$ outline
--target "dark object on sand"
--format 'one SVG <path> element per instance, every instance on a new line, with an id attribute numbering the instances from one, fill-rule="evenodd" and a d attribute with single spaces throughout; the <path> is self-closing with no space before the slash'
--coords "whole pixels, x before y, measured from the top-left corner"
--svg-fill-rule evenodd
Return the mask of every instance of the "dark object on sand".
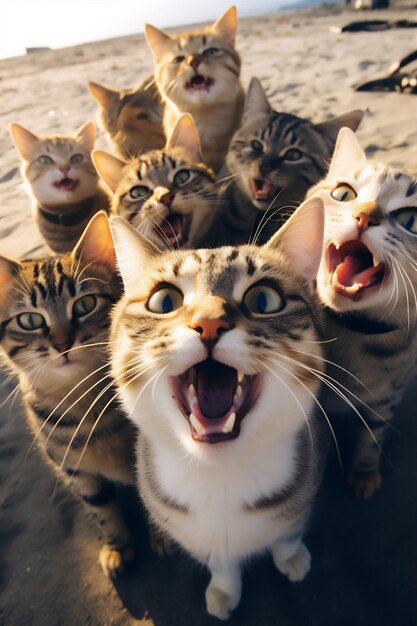
<path id="1" fill-rule="evenodd" d="M 393 21 L 381 20 L 377 20 L 355 21 L 347 24 L 341 27 L 331 26 L 330 30 L 337 33 L 346 32 L 355 32 L 370 31 L 368 32 L 382 31 L 395 28 L 417 28 L 417 22 L 404 19 Z"/>
<path id="2" fill-rule="evenodd" d="M 382 78 L 371 80 L 355 88 L 356 91 L 372 91 L 381 92 L 396 91 L 402 93 L 417 95 L 417 67 L 409 72 L 400 72 L 398 71 L 413 61 L 417 60 L 417 50 L 416 50 L 392 65 L 389 70 L 388 76 Z"/>
<path id="3" fill-rule="evenodd" d="M 26 50 L 26 54 L 30 54 L 34 53 L 50 51 L 52 49 L 49 47 L 27 47 Z"/>

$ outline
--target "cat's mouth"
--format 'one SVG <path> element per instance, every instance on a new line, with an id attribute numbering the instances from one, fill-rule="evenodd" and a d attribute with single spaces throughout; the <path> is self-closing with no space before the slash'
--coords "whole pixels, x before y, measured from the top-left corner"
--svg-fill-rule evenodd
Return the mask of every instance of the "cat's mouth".
<path id="1" fill-rule="evenodd" d="M 373 255 L 364 243 L 359 240 L 352 240 L 342 244 L 338 249 L 334 244 L 330 244 L 327 253 L 328 257 L 329 279 L 330 286 L 340 293 L 356 300 L 361 299 L 364 291 L 381 283 L 385 274 L 385 265 L 376 258 Z"/>
<path id="2" fill-rule="evenodd" d="M 251 179 L 250 183 L 252 195 L 255 200 L 260 201 L 269 202 L 273 199 L 277 192 L 277 188 L 266 180 L 256 178 L 258 179 Z"/>
<path id="3" fill-rule="evenodd" d="M 154 227 L 154 232 L 166 242 L 171 245 L 184 245 L 188 240 L 189 232 L 191 224 L 191 216 L 178 213 L 171 213 L 165 217 L 160 224 Z"/>
<path id="4" fill-rule="evenodd" d="M 200 74 L 197 74 L 191 78 L 191 80 L 186 83 L 186 88 L 192 91 L 196 91 L 203 90 L 209 91 L 214 84 L 214 80 L 208 77 L 206 77 Z"/>
<path id="5" fill-rule="evenodd" d="M 54 187 L 55 187 L 60 190 L 67 191 L 73 191 L 79 185 L 79 181 L 68 177 L 64 177 L 64 178 L 60 180 L 53 183 Z"/>
<path id="6" fill-rule="evenodd" d="M 213 444 L 237 438 L 240 433 L 240 427 L 242 420 L 255 403 L 260 391 L 261 379 L 259 375 L 246 375 L 242 372 L 212 359 L 208 359 L 186 370 L 182 375 L 169 378 L 177 404 L 190 426 L 192 438 L 196 441 Z"/>

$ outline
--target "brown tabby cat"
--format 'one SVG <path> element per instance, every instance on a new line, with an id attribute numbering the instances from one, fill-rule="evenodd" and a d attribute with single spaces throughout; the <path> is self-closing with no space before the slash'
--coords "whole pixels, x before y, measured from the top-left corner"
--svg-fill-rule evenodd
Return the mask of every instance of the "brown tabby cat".
<path id="1" fill-rule="evenodd" d="M 205 243 L 206 234 L 210 228 L 218 207 L 214 173 L 203 164 L 198 134 L 190 114 L 183 114 L 178 119 L 164 149 L 144 154 L 126 163 L 105 152 L 95 150 L 92 155 L 94 163 L 100 175 L 114 193 L 111 210 L 129 221 L 160 249 L 176 247 L 198 247 Z"/>
<path id="2" fill-rule="evenodd" d="M 150 150 L 162 148 L 165 143 L 165 136 L 162 126 L 163 106 L 161 98 L 153 77 L 148 77 L 135 88 L 118 90 L 113 88 L 109 88 L 94 82 L 89 82 L 89 90 L 99 105 L 99 110 L 101 123 L 116 153 L 122 158 L 129 158 Z"/>
<path id="3" fill-rule="evenodd" d="M 92 216 L 99 210 L 108 210 L 110 201 L 108 195 L 99 184 L 99 180 L 91 159 L 91 152 L 94 146 L 95 132 L 94 125 L 90 122 L 85 125 L 74 135 L 38 136 L 17 123 L 11 123 L 10 130 L 13 140 L 22 160 L 21 172 L 25 182 L 26 190 L 33 199 L 33 210 L 35 219 L 41 233 L 47 244 L 54 252 L 63 253 L 73 249 Z"/>
<path id="4" fill-rule="evenodd" d="M 237 27 L 237 13 L 235 7 L 231 7 L 212 25 L 201 30 L 171 36 L 148 24 L 145 27 L 145 33 L 156 63 L 155 77 L 158 88 L 166 105 L 164 115 L 164 127 L 166 135 L 170 136 L 177 117 L 183 112 L 188 112 L 193 115 L 201 140 L 204 162 L 216 170 L 221 166 L 225 158 L 231 137 L 239 126 L 243 109 L 244 93 L 239 79 L 241 62 L 235 47 L 235 39 Z"/>
<path id="5" fill-rule="evenodd" d="M 135 430 L 119 409 L 108 367 L 107 351 L 110 309 L 120 295 L 120 283 L 116 275 L 114 252 L 107 219 L 104 213 L 99 213 L 92 220 L 74 251 L 64 256 L 17 262 L 0 256 L 0 347 L 7 364 L 18 376 L 28 424 L 43 455 L 63 480 L 76 492 L 95 515 L 108 542 L 101 550 L 99 559 L 104 571 L 110 575 L 122 572 L 125 561 L 133 557 L 131 538 L 114 498 L 116 482 L 128 484 L 134 482 L 134 452 Z"/>

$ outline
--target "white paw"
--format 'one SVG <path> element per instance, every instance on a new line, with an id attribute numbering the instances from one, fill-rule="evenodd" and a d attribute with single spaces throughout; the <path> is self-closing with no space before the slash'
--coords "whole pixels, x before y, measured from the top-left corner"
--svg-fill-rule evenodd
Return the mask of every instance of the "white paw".
<path id="1" fill-rule="evenodd" d="M 206 602 L 207 612 L 221 620 L 228 620 L 233 609 L 237 606 L 238 602 L 228 594 L 211 583 L 210 583 L 206 590 L 205 596 L 206 598 Z"/>
<path id="2" fill-rule="evenodd" d="M 308 550 L 304 544 L 300 544 L 296 552 L 292 556 L 285 560 L 279 560 L 276 558 L 273 559 L 278 570 L 288 577 L 290 581 L 294 582 L 303 580 L 305 576 L 309 571 L 311 566 L 311 556 Z"/>

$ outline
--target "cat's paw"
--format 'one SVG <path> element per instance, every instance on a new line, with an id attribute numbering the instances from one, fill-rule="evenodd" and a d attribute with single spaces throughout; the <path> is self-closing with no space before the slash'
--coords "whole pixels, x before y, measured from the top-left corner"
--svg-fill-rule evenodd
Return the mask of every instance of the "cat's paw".
<path id="1" fill-rule="evenodd" d="M 169 557 L 173 555 L 175 551 L 172 543 L 169 538 L 158 531 L 151 528 L 150 533 L 150 544 L 152 551 L 161 557 Z"/>
<path id="2" fill-rule="evenodd" d="M 221 620 L 228 620 L 233 610 L 237 605 L 237 602 L 228 594 L 214 585 L 210 583 L 205 593 L 207 611 L 209 614 L 214 616 Z"/>
<path id="3" fill-rule="evenodd" d="M 278 570 L 282 573 L 287 576 L 290 581 L 295 582 L 303 580 L 305 576 L 309 571 L 311 566 L 311 557 L 310 553 L 304 544 L 300 544 L 296 552 L 292 556 L 287 559 L 279 559 L 274 554 L 274 562 Z"/>
<path id="4" fill-rule="evenodd" d="M 133 548 L 129 547 L 124 548 L 122 551 L 115 549 L 107 545 L 102 547 L 99 556 L 99 562 L 104 572 L 108 577 L 113 578 L 124 573 L 126 563 L 134 558 L 134 552 Z"/>
<path id="5" fill-rule="evenodd" d="M 348 484 L 352 487 L 355 496 L 359 498 L 369 499 L 381 485 L 381 474 L 377 471 L 368 472 L 360 471 L 353 471 L 348 474 L 347 479 Z"/>

